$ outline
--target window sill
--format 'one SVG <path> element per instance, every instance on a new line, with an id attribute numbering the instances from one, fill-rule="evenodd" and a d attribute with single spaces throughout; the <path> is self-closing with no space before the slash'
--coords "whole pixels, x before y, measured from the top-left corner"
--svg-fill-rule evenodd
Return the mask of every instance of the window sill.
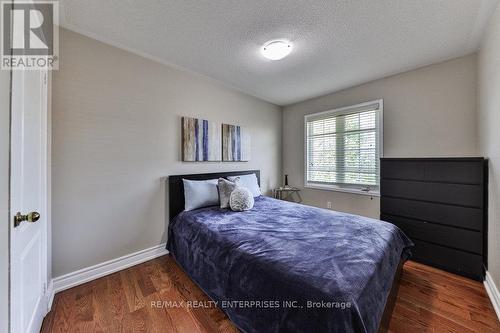
<path id="1" fill-rule="evenodd" d="M 380 192 L 378 191 L 363 191 L 360 189 L 348 188 L 344 188 L 336 186 L 330 185 L 305 184 L 305 188 L 317 189 L 321 190 L 338 192 L 354 194 L 367 196 L 376 197 L 380 197 Z"/>

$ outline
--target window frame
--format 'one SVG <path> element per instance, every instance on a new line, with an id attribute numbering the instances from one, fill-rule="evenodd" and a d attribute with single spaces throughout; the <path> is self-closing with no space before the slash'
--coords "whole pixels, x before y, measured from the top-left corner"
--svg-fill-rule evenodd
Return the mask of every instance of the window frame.
<path id="1" fill-rule="evenodd" d="M 383 99 L 379 99 L 370 101 L 348 106 L 310 114 L 304 115 L 304 187 L 308 188 L 350 193 L 362 195 L 375 196 L 380 196 L 380 163 L 378 170 L 378 187 L 367 190 L 368 186 L 355 184 L 324 184 L 310 183 L 308 180 L 308 139 L 307 124 L 309 119 L 327 114 L 334 116 L 334 117 L 349 114 L 362 112 L 364 111 L 356 111 L 376 104 L 380 105 L 378 109 L 379 113 L 378 117 L 379 119 L 377 152 L 379 160 L 383 157 L 383 130 L 384 126 L 383 113 L 384 106 L 383 103 Z"/>

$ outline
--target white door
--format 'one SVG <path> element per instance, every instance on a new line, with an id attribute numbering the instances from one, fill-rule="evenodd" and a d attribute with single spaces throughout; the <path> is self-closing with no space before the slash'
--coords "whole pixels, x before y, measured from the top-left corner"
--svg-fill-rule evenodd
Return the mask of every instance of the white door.
<path id="1" fill-rule="evenodd" d="M 47 300 L 45 296 L 47 285 L 47 128 L 47 72 L 40 70 L 14 70 L 12 74 L 11 119 L 11 204 L 10 208 L 11 216 L 10 272 L 11 276 L 10 284 L 11 288 L 10 303 L 11 332 L 16 333 L 39 332 L 43 319 L 47 312 Z"/>

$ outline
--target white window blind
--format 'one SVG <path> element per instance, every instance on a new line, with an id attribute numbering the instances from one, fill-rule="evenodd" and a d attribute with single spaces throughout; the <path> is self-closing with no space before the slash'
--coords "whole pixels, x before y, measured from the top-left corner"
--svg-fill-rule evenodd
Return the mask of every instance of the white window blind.
<path id="1" fill-rule="evenodd" d="M 350 107 L 305 116 L 306 134 L 306 183 L 310 185 L 323 185 L 368 190 L 378 190 L 379 184 L 379 175 L 381 151 L 381 134 L 382 100 L 360 104 Z"/>

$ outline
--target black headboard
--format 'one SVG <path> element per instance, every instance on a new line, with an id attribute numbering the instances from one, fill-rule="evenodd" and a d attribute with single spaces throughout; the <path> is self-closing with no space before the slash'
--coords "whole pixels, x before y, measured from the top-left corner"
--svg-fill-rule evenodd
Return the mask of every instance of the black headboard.
<path id="1" fill-rule="evenodd" d="M 175 175 L 169 176 L 167 181 L 168 183 L 169 209 L 169 219 L 171 220 L 177 215 L 184 210 L 185 203 L 184 200 L 184 190 L 183 183 L 182 179 L 195 180 L 206 180 L 211 179 L 226 178 L 230 176 L 234 176 L 250 174 L 255 173 L 260 186 L 260 170 L 250 170 L 248 171 L 237 171 L 227 172 L 211 173 L 197 174 L 179 175 Z"/>

